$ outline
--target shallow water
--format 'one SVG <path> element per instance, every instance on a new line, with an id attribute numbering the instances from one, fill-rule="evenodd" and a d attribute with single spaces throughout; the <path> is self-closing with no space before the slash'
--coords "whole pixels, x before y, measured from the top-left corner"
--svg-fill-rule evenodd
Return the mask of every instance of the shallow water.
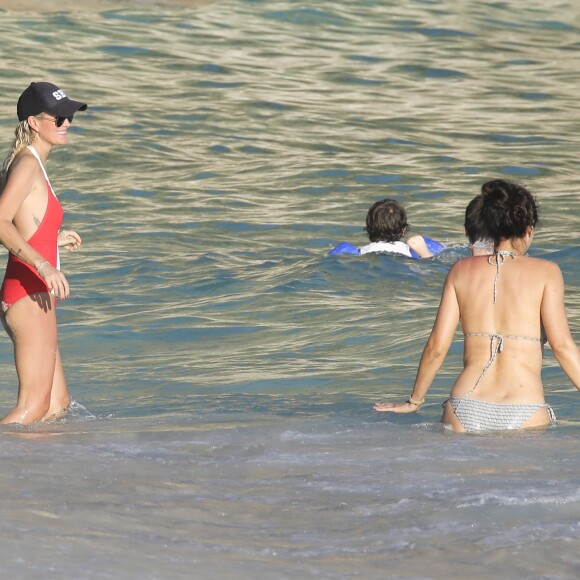
<path id="1" fill-rule="evenodd" d="M 59 309 L 61 349 L 75 405 L 66 421 L 25 429 L 5 427 L 0 431 L 2 457 L 0 547 L 2 575 L 23 578 L 487 578 L 573 578 L 577 577 L 580 516 L 577 440 L 580 430 L 579 396 L 548 351 L 544 375 L 547 398 L 560 420 L 545 432 L 456 436 L 439 428 L 440 407 L 462 362 L 459 336 L 420 413 L 402 418 L 372 414 L 372 402 L 407 397 L 448 269 L 467 252 L 461 229 L 464 208 L 486 178 L 500 176 L 523 181 L 540 197 L 542 222 L 530 253 L 555 260 L 565 273 L 571 330 L 580 329 L 577 169 L 580 111 L 576 92 L 579 7 L 565 2 L 478 3 L 474 2 L 321 2 L 311 5 L 288 2 L 218 2 L 198 8 L 136 3 L 117 10 L 76 13 L 1 13 L 4 56 L 1 67 L 0 130 L 7 148 L 15 123 L 15 100 L 30 80 L 50 79 L 91 107 L 75 119 L 70 145 L 51 154 L 49 171 L 66 213 L 66 223 L 84 237 L 82 251 L 62 258 L 74 294 Z M 413 228 L 450 246 L 440 257 L 419 263 L 384 256 L 328 257 L 326 252 L 341 240 L 363 245 L 363 220 L 370 204 L 384 197 L 395 197 L 406 205 Z M 14 403 L 16 380 L 8 338 L 0 338 L 0 405 L 7 410 Z"/>

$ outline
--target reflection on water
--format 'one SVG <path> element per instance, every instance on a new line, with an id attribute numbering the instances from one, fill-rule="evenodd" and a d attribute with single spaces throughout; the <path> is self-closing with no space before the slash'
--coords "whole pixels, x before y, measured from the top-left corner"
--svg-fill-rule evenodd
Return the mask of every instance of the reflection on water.
<path id="1" fill-rule="evenodd" d="M 123 9 L 139 7 L 139 8 L 165 5 L 198 8 L 208 5 L 221 0 L 114 0 L 83 0 L 83 3 L 73 0 L 0 0 L 0 10 L 30 13 L 68 13 L 73 12 L 92 13 L 114 9 Z"/>
<path id="2" fill-rule="evenodd" d="M 411 417 L 385 419 L 369 411 L 376 398 L 407 396 L 448 269 L 467 252 L 462 230 L 463 210 L 484 180 L 497 175 L 523 181 L 539 196 L 542 222 L 531 253 L 555 260 L 565 272 L 569 318 L 576 336 L 580 327 L 576 178 L 580 116 L 576 88 L 578 7 L 557 2 L 499 3 L 458 2 L 317 2 L 315 6 L 290 2 L 228 1 L 193 8 L 134 2 L 128 7 L 73 13 L 3 13 L 1 25 L 5 45 L 0 102 L 0 133 L 7 150 L 15 123 L 15 99 L 31 80 L 49 79 L 90 106 L 75 118 L 69 147 L 52 153 L 48 170 L 66 211 L 66 226 L 79 229 L 85 245 L 79 254 L 62 256 L 73 296 L 59 308 L 62 352 L 77 407 L 66 422 L 24 430 L 2 431 L 4 478 L 5 569 L 38 578 L 48 560 L 61 577 L 159 577 L 189 577 L 193 558 L 205 577 L 383 577 L 387 561 L 396 575 L 481 577 L 473 546 L 499 576 L 571 575 L 578 533 L 575 441 L 580 409 L 577 394 L 548 352 L 544 376 L 548 399 L 558 412 L 559 425 L 545 433 L 456 438 L 439 429 L 440 406 L 461 364 L 461 343 L 455 343 L 422 411 Z M 383 197 L 396 197 L 406 206 L 413 229 L 450 246 L 437 258 L 417 264 L 384 256 L 328 257 L 325 252 L 342 240 L 361 245 L 367 207 Z M 13 405 L 16 381 L 9 341 L 0 339 L 1 405 Z"/>

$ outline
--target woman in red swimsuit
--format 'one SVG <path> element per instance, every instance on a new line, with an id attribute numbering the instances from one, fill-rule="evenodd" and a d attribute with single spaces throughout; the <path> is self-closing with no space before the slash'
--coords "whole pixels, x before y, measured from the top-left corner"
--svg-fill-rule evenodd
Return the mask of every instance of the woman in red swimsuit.
<path id="1" fill-rule="evenodd" d="M 58 247 L 64 247 L 74 252 L 80 246 L 81 240 L 76 231 L 60 230 L 63 212 L 45 171 L 46 160 L 53 146 L 67 144 L 67 131 L 76 112 L 87 108 L 86 104 L 69 99 L 62 90 L 48 82 L 37 82 L 30 85 L 19 98 L 17 107 L 18 123 L 12 148 L 0 172 L 0 241 L 10 252 L 4 280 L 0 291 L 2 322 L 14 345 L 14 355 L 19 384 L 17 404 L 0 422 L 28 424 L 44 420 L 65 413 L 70 401 L 57 342 L 56 300 L 69 297 L 69 284 L 59 268 Z"/>

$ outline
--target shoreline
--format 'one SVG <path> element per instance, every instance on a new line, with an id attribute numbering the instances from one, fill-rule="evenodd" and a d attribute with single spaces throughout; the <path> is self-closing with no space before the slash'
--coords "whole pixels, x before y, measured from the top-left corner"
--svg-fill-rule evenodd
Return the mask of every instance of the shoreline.
<path id="1" fill-rule="evenodd" d="M 83 0 L 82 3 L 77 0 L 0 0 L 0 11 L 19 12 L 25 13 L 68 12 L 91 12 L 115 9 L 160 6 L 191 7 L 198 7 L 218 2 L 220 0 L 123 0 L 119 1 L 111 0 Z"/>

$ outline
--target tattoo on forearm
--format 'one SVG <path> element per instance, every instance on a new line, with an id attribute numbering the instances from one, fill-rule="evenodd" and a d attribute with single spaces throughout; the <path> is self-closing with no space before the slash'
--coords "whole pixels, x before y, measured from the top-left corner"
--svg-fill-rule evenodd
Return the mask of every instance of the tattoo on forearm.
<path id="1" fill-rule="evenodd" d="M 20 255 L 22 251 L 22 249 L 15 250 L 11 248 L 9 249 L 10 253 L 11 253 L 18 257 L 20 257 Z"/>

